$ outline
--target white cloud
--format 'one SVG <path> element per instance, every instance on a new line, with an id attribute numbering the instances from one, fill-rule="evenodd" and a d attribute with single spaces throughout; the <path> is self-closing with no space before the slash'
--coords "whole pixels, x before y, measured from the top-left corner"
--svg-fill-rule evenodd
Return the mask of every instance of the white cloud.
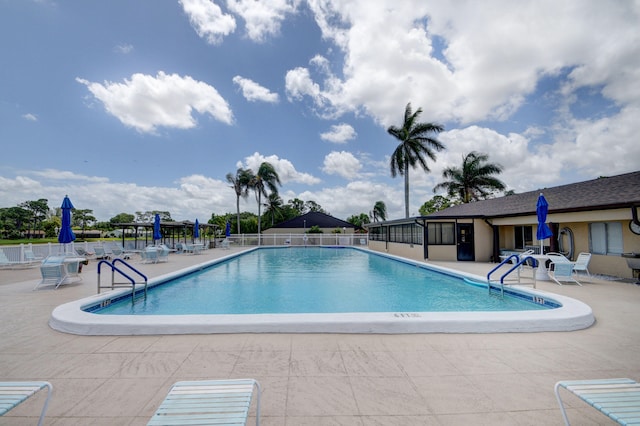
<path id="1" fill-rule="evenodd" d="M 115 52 L 123 54 L 127 54 L 131 53 L 134 49 L 134 46 L 130 44 L 119 44 L 121 45 L 117 45 L 114 49 Z"/>
<path id="2" fill-rule="evenodd" d="M 345 143 L 350 140 L 354 139 L 357 135 L 354 128 L 350 124 L 342 123 L 337 125 L 332 125 L 329 132 L 325 132 L 320 134 L 321 139 L 324 140 L 335 143 Z"/>
<path id="3" fill-rule="evenodd" d="M 640 35 L 635 25 L 640 17 L 640 4 L 629 2 L 614 8 L 600 1 L 565 1 L 560 4 L 549 0 L 522 5 L 502 0 L 483 2 L 398 1 L 393 0 L 337 2 L 310 0 L 309 5 L 325 38 L 332 41 L 344 54 L 343 76 L 317 82 L 309 77 L 309 69 L 300 68 L 290 71 L 302 79 L 304 91 L 299 84 L 291 97 L 311 96 L 317 106 L 338 113 L 363 109 L 384 126 L 394 124 L 408 101 L 423 108 L 427 121 L 457 121 L 464 123 L 488 119 L 506 119 L 523 104 L 544 76 L 558 76 L 562 70 L 572 69 L 564 89 L 570 92 L 586 86 L 602 88 L 602 95 L 620 102 L 639 102 L 640 88 L 634 82 L 640 78 Z"/>
<path id="4" fill-rule="evenodd" d="M 332 175 L 338 175 L 348 179 L 353 179 L 357 177 L 363 165 L 360 162 L 354 155 L 349 152 L 343 151 L 340 152 L 334 151 L 325 156 L 322 169 L 326 173 Z"/>
<path id="5" fill-rule="evenodd" d="M 84 84 L 95 97 L 103 103 L 107 112 L 119 119 L 123 124 L 132 127 L 141 132 L 154 133 L 159 126 L 186 129 L 196 127 L 196 121 L 192 114 L 193 110 L 203 114 L 208 114 L 217 120 L 227 124 L 233 124 L 233 114 L 228 104 L 215 88 L 203 82 L 197 81 L 189 76 L 180 76 L 176 74 L 166 74 L 161 71 L 155 76 L 136 73 L 129 80 L 125 79 L 124 83 L 107 82 L 103 84 L 76 78 L 79 83 Z"/>
<path id="6" fill-rule="evenodd" d="M 38 117 L 34 114 L 28 113 L 21 116 L 23 117 L 23 118 L 29 121 L 38 121 Z"/>
<path id="7" fill-rule="evenodd" d="M 278 34 L 280 30 L 281 24 L 288 14 L 292 14 L 296 12 L 299 2 L 298 0 L 274 0 L 266 1 L 244 0 L 227 0 L 227 5 L 229 10 L 239 15 L 245 20 L 247 36 L 252 40 L 258 42 L 262 42 L 269 36 L 273 36 Z"/>
<path id="8" fill-rule="evenodd" d="M 249 79 L 239 76 L 235 76 L 232 81 L 239 86 L 244 97 L 250 102 L 259 101 L 271 103 L 276 103 L 279 101 L 279 97 L 277 93 L 270 92 L 268 89 Z"/>
<path id="9" fill-rule="evenodd" d="M 204 38 L 210 44 L 218 44 L 222 41 L 224 37 L 234 32 L 236 27 L 236 22 L 232 15 L 225 14 L 219 6 L 212 1 L 208 0 L 178 0 L 182 6 L 184 11 L 188 16 L 192 26 L 201 38 Z"/>
<path id="10" fill-rule="evenodd" d="M 80 181 L 84 182 L 105 183 L 109 181 L 108 178 L 95 176 L 90 176 L 82 175 L 69 171 L 62 170 L 56 169 L 45 169 L 32 172 L 33 175 L 54 181 Z"/>
<path id="11" fill-rule="evenodd" d="M 244 164 L 241 163 L 237 165 L 238 167 L 249 168 L 255 173 L 263 162 L 269 162 L 276 170 L 283 185 L 289 182 L 300 183 L 311 185 L 319 183 L 320 179 L 315 177 L 310 174 L 297 171 L 292 163 L 288 160 L 279 158 L 277 155 L 265 156 L 257 152 L 245 158 Z"/>

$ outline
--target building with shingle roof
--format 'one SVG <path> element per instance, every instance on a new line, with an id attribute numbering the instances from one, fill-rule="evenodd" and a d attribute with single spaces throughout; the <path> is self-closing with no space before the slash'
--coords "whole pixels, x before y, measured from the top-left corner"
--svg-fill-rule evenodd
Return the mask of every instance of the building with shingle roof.
<path id="1" fill-rule="evenodd" d="M 573 259 L 581 252 L 592 252 L 592 258 L 589 268 L 591 272 L 631 278 L 633 273 L 621 255 L 628 252 L 640 252 L 640 171 L 516 194 L 453 206 L 430 215 L 376 223 L 368 225 L 370 248 L 422 260 L 485 261 L 498 261 L 501 254 L 529 249 L 540 250 L 540 241 L 536 240 L 537 221 L 536 206 L 538 196 L 543 193 L 549 205 L 547 223 L 555 235 L 543 242 L 545 253 L 550 251 L 561 252 Z"/>

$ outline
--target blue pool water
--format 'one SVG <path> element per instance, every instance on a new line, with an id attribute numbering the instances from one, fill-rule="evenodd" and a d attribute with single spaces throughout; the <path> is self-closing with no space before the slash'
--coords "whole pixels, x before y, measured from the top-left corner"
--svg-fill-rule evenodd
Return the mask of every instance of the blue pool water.
<path id="1" fill-rule="evenodd" d="M 146 299 L 140 299 L 133 305 L 128 297 L 92 312 L 116 315 L 245 314 L 296 313 L 400 312 L 504 311 L 541 310 L 549 307 L 513 297 L 490 297 L 485 286 L 475 285 L 462 278 L 354 249 L 309 247 L 305 248 L 275 248 L 261 249 L 235 257 L 202 270 L 172 280 L 151 288 Z"/>

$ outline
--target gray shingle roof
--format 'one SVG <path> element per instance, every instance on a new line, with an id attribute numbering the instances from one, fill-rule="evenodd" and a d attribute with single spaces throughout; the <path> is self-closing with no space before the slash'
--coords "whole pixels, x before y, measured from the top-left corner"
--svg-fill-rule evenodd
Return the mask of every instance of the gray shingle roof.
<path id="1" fill-rule="evenodd" d="M 545 188 L 523 193 L 454 206 L 427 216 L 429 219 L 459 217 L 480 217 L 485 218 L 526 215 L 535 214 L 537 199 L 540 193 L 543 193 L 549 205 L 549 213 L 557 213 L 608 209 L 629 207 L 640 204 L 640 171 L 620 175 L 600 178 L 592 180 L 549 188 Z"/>
<path id="2" fill-rule="evenodd" d="M 304 227 L 309 228 L 313 226 L 317 226 L 320 228 L 357 228 L 352 224 L 347 222 L 326 214 L 318 212 L 310 212 L 276 225 L 272 228 L 302 228 Z"/>

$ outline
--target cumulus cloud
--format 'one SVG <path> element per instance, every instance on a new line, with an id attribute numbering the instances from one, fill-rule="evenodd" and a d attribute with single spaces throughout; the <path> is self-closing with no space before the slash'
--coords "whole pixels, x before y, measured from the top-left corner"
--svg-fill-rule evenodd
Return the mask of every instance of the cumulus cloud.
<path id="1" fill-rule="evenodd" d="M 208 0 L 179 0 L 179 1 L 188 17 L 192 26 L 199 36 L 204 39 L 210 44 L 219 44 L 228 35 L 234 32 L 236 27 L 235 18 L 231 15 L 225 14 L 219 6 L 212 1 Z"/>
<path id="2" fill-rule="evenodd" d="M 28 121 L 38 121 L 38 117 L 34 114 L 28 113 L 21 116 Z"/>
<path id="3" fill-rule="evenodd" d="M 239 76 L 235 76 L 232 81 L 241 88 L 243 96 L 250 102 L 260 101 L 270 103 L 276 103 L 279 101 L 279 97 L 277 93 L 270 92 L 268 89 L 249 79 Z"/>
<path id="4" fill-rule="evenodd" d="M 320 134 L 321 139 L 324 140 L 335 143 L 345 143 L 355 138 L 357 135 L 354 128 L 350 125 L 345 123 L 343 123 L 336 125 L 332 125 L 330 131 L 326 132 Z"/>
<path id="5" fill-rule="evenodd" d="M 524 8 L 504 0 L 484 2 L 445 2 L 380 0 L 373 3 L 366 0 L 339 2 L 311 0 L 309 5 L 325 39 L 331 40 L 345 55 L 341 79 L 311 80 L 308 68 L 297 68 L 290 71 L 299 84 L 292 87 L 292 99 L 308 95 L 321 107 L 345 112 L 363 109 L 384 126 L 392 125 L 408 100 L 422 107 L 430 121 L 457 121 L 464 124 L 486 119 L 505 120 L 519 109 L 543 78 L 557 76 L 564 70 L 571 69 L 563 88 L 570 93 L 582 87 L 602 87 L 602 95 L 617 101 L 638 102 L 640 90 L 634 82 L 640 77 L 640 36 L 633 25 L 640 17 L 640 6 L 631 2 L 613 9 L 603 2 L 566 1 L 560 4 L 548 0 L 527 4 Z M 592 31 L 605 26 L 609 31 Z M 495 10 L 500 10 L 500 18 L 496 19 Z"/>
<path id="6" fill-rule="evenodd" d="M 299 4 L 299 0 L 272 0 L 268 1 L 242 0 L 228 0 L 227 3 L 229 10 L 237 14 L 243 18 L 246 24 L 246 32 L 248 37 L 252 40 L 258 42 L 263 42 L 267 37 L 277 35 L 280 30 L 281 24 L 288 14 L 294 14 Z"/>
<path id="7" fill-rule="evenodd" d="M 170 212 L 174 220 L 194 220 L 197 216 L 205 223 L 214 211 L 220 214 L 235 211 L 235 192 L 229 188 L 227 182 L 198 175 L 185 176 L 179 179 L 176 186 L 166 187 L 148 186 L 125 182 L 121 183 L 110 182 L 108 178 L 99 176 L 84 176 L 65 170 L 50 170 L 42 172 L 26 171 L 14 177 L 0 177 L 0 199 L 4 201 L 2 207 L 11 207 L 25 201 L 46 198 L 51 209 L 59 207 L 65 195 L 69 195 L 76 209 L 93 209 L 93 215 L 100 221 L 107 221 L 112 217 L 122 212 L 131 213 L 138 211 L 165 210 Z M 57 179 L 51 180 L 54 171 L 58 173 Z M 250 210 L 254 210 L 251 204 L 247 204 Z"/>
<path id="8" fill-rule="evenodd" d="M 338 175 L 348 179 L 353 179 L 357 177 L 363 165 L 360 162 L 354 155 L 349 152 L 343 151 L 340 152 L 334 151 L 325 156 L 322 169 L 326 173 L 332 175 Z"/>
<path id="9" fill-rule="evenodd" d="M 188 76 L 182 76 L 175 74 L 166 74 L 161 71 L 155 76 L 136 73 L 122 83 L 110 82 L 99 83 L 91 82 L 81 78 L 75 78 L 79 83 L 84 84 L 95 97 L 103 103 L 107 112 L 119 119 L 123 124 L 132 127 L 141 132 L 154 133 L 159 126 L 186 129 L 196 127 L 196 120 L 192 114 L 194 110 L 199 113 L 209 115 L 215 119 L 226 124 L 233 124 L 233 114 L 227 102 L 214 87 Z"/>
<path id="10" fill-rule="evenodd" d="M 237 167 L 250 168 L 255 173 L 263 162 L 269 162 L 275 169 L 278 174 L 282 184 L 290 182 L 295 183 L 300 183 L 312 185 L 320 182 L 320 179 L 310 174 L 297 171 L 293 164 L 288 160 L 279 158 L 277 155 L 265 156 L 257 152 L 245 158 L 244 163 L 239 163 Z"/>

